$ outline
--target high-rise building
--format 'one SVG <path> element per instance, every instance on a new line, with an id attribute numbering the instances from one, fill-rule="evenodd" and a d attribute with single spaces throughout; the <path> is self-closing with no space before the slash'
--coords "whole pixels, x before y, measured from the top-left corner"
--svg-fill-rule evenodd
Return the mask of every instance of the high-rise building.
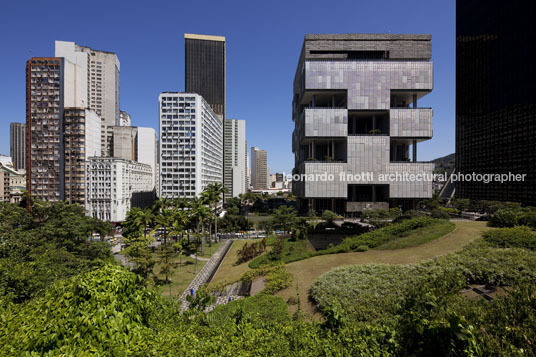
<path id="1" fill-rule="evenodd" d="M 210 183 L 223 183 L 223 122 L 214 112 L 211 107 L 200 95 L 193 93 L 164 92 L 159 95 L 160 168 L 159 183 L 161 197 L 169 198 L 190 197 L 198 196 Z"/>
<path id="2" fill-rule="evenodd" d="M 119 126 L 130 126 L 131 124 L 131 115 L 124 111 L 120 111 L 120 115 Z"/>
<path id="3" fill-rule="evenodd" d="M 30 195 L 44 201 L 59 201 L 64 199 L 64 164 L 63 155 L 64 151 L 63 132 L 64 68 L 64 59 L 52 57 L 34 57 L 26 62 L 26 100 L 27 150 L 27 190 Z"/>
<path id="4" fill-rule="evenodd" d="M 137 127 L 127 126 L 112 126 L 112 135 L 113 141 L 112 148 L 112 152 L 110 156 L 127 160 L 136 160 L 137 154 L 137 144 L 136 144 L 138 129 Z"/>
<path id="5" fill-rule="evenodd" d="M 503 174 L 526 175 L 524 180 L 496 181 L 489 182 L 461 179 L 456 182 L 455 196 L 476 200 L 492 200 L 520 202 L 527 205 L 536 205 L 536 74 L 532 60 L 536 55 L 536 46 L 534 42 L 536 6 L 530 2 L 503 2 L 492 0 L 481 6 L 475 2 L 457 2 L 456 15 L 456 173 L 461 174 Z"/>
<path id="6" fill-rule="evenodd" d="M 433 65 L 431 61 L 431 35 L 369 34 L 307 34 L 304 40 L 294 80 L 293 119 L 295 126 L 292 145 L 295 158 L 293 173 L 299 177 L 292 185 L 299 209 L 305 211 L 312 209 L 318 212 L 328 209 L 343 214 L 353 215 L 369 208 L 387 208 L 391 206 L 413 207 L 416 201 L 432 196 L 432 180 L 426 180 L 426 174 L 432 175 L 433 164 L 417 162 L 417 143 L 432 138 L 432 109 L 418 107 L 417 101 L 433 89 Z M 420 180 L 403 179 L 421 173 Z M 410 145 L 413 149 L 413 156 L 409 156 Z"/>
<path id="7" fill-rule="evenodd" d="M 246 192 L 247 190 L 247 153 L 246 130 L 246 124 L 245 120 L 229 119 L 225 119 L 224 134 L 224 183 L 227 190 L 225 194 L 225 199 L 237 196 Z"/>
<path id="8" fill-rule="evenodd" d="M 137 147 L 136 153 L 137 151 L 136 161 L 146 164 L 150 165 L 153 171 L 153 187 L 156 187 L 156 181 L 158 180 L 157 169 L 157 147 L 156 132 L 153 128 L 145 127 L 138 127 L 137 130 L 137 141 L 136 139 Z"/>
<path id="9" fill-rule="evenodd" d="M 26 126 L 24 123 L 10 123 L 10 155 L 12 158 L 15 171 L 16 170 L 26 169 Z"/>
<path id="10" fill-rule="evenodd" d="M 78 65 L 78 70 L 72 71 L 80 85 L 76 91 L 72 90 L 67 87 L 65 89 L 66 95 L 78 96 L 84 105 L 72 105 L 75 107 L 87 107 L 97 113 L 101 119 L 101 135 L 102 155 L 109 156 L 112 154 L 113 126 L 120 125 L 120 63 L 116 54 L 111 52 L 95 50 L 88 47 L 80 46 L 73 42 L 59 41 L 55 41 L 55 53 L 56 57 L 63 57 L 71 63 Z M 69 103 L 65 106 L 71 106 Z M 84 87 L 84 83 L 88 84 Z"/>
<path id="11" fill-rule="evenodd" d="M 102 157 L 89 158 L 89 165 L 87 181 L 87 190 L 86 209 L 89 216 L 113 222 L 119 222 L 124 221 L 129 210 L 133 207 L 137 207 L 144 208 L 150 206 L 154 200 L 153 170 L 149 165 L 133 161 L 118 158 Z"/>
<path id="12" fill-rule="evenodd" d="M 99 116 L 91 110 L 82 108 L 66 108 L 64 110 L 63 136 L 64 144 L 64 152 L 63 157 L 64 163 L 65 197 L 65 201 L 69 203 L 78 203 L 83 206 L 85 205 L 86 193 L 86 184 L 87 162 L 89 157 L 100 156 L 101 152 L 101 122 Z"/>
<path id="13" fill-rule="evenodd" d="M 226 66 L 225 37 L 221 36 L 214 36 L 191 34 L 185 34 L 185 91 L 188 93 L 196 93 L 202 96 L 209 104 L 222 121 L 225 117 Z"/>
<path id="14" fill-rule="evenodd" d="M 251 147 L 251 185 L 254 190 L 258 190 L 267 189 L 269 184 L 269 173 L 267 165 L 267 153 L 265 150 L 261 150 L 257 147 Z"/>

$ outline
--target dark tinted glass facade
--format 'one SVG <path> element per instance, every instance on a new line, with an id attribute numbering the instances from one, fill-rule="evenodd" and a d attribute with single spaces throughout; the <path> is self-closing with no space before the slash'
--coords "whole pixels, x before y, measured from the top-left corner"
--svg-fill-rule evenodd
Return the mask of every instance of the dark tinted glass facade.
<path id="1" fill-rule="evenodd" d="M 196 93 L 201 95 L 211 106 L 215 113 L 219 115 L 223 118 L 225 115 L 225 41 L 220 39 L 216 40 L 193 38 L 188 38 L 185 34 L 185 91 L 189 93 Z M 214 36 L 206 36 L 208 38 L 212 37 L 217 38 L 221 38 Z M 194 35 L 201 38 L 205 36 Z"/>
<path id="2" fill-rule="evenodd" d="M 456 55 L 456 169 L 462 173 L 514 173 L 527 175 L 524 182 L 491 183 L 475 182 L 457 182 L 456 196 L 480 200 L 494 200 L 519 202 L 536 206 L 536 49 L 535 6 L 530 2 L 493 1 L 457 1 Z"/>

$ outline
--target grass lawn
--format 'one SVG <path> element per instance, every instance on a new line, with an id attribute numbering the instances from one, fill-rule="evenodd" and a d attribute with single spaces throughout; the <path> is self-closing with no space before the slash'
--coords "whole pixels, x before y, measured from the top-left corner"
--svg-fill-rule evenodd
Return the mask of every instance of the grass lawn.
<path id="1" fill-rule="evenodd" d="M 197 269 L 195 266 L 195 259 L 183 256 L 180 260 L 179 257 L 174 257 L 173 260 L 177 265 L 173 272 L 171 279 L 172 279 L 171 288 L 171 295 L 174 297 L 180 296 L 188 286 L 195 276 L 199 272 L 206 262 L 201 260 L 197 260 Z M 165 275 L 159 274 L 162 265 L 158 263 L 158 257 L 157 253 L 153 253 L 157 261 L 153 270 L 160 280 L 165 280 Z M 170 293 L 170 284 L 159 285 L 163 296 L 168 297 Z M 183 264 L 179 264 L 180 261 Z"/>
<path id="2" fill-rule="evenodd" d="M 205 243 L 205 254 L 203 255 L 201 255 L 201 245 L 199 246 L 198 251 L 199 255 L 198 256 L 202 258 L 210 258 L 219 247 L 221 244 L 221 242 L 216 242 L 218 243 L 212 243 L 212 245 L 210 248 L 208 243 Z"/>
<path id="3" fill-rule="evenodd" d="M 442 221 L 414 230 L 408 235 L 386 243 L 374 249 L 385 250 L 400 249 L 418 246 L 439 238 L 453 231 L 456 227 L 454 223 L 446 221 Z"/>
<path id="4" fill-rule="evenodd" d="M 210 283 L 212 286 L 220 284 L 225 282 L 228 283 L 232 283 L 238 281 L 246 271 L 251 270 L 248 266 L 249 262 L 245 262 L 241 264 L 237 265 L 236 264 L 238 257 L 237 251 L 243 247 L 247 243 L 249 244 L 253 242 L 259 241 L 260 239 L 242 239 L 240 240 L 235 240 L 232 245 L 230 249 Z"/>
<path id="5" fill-rule="evenodd" d="M 297 297 L 297 291 L 300 295 L 302 310 L 316 320 L 322 319 L 321 313 L 317 312 L 313 303 L 308 300 L 311 285 L 320 275 L 333 269 L 344 265 L 377 263 L 392 264 L 411 264 L 455 251 L 459 249 L 471 241 L 479 237 L 482 232 L 488 229 L 486 222 L 466 221 L 452 221 L 456 226 L 456 230 L 442 237 L 418 246 L 392 250 L 371 250 L 364 252 L 356 252 L 318 256 L 287 264 L 286 268 L 294 277 L 292 284 L 287 288 L 275 294 L 282 297 L 286 300 L 290 297 Z M 294 313 L 297 305 L 289 305 L 290 313 Z"/>
<path id="6" fill-rule="evenodd" d="M 291 262 L 303 259 L 309 257 L 310 253 L 314 252 L 315 250 L 308 240 L 292 241 L 291 242 L 287 237 L 284 242 L 282 257 L 281 261 L 285 263 Z M 252 260 L 249 265 L 252 268 L 256 268 L 272 263 L 272 261 L 268 259 L 267 253 L 266 253 Z M 271 244 L 271 242 L 269 241 L 266 243 Z"/>

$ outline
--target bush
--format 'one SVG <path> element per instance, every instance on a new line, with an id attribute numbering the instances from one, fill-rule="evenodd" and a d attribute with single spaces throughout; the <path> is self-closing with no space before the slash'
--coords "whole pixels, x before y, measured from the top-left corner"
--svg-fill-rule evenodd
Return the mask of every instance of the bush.
<path id="1" fill-rule="evenodd" d="M 328 223 L 333 223 L 333 222 L 337 217 L 336 213 L 333 212 L 329 210 L 325 210 L 322 214 L 322 219 L 324 220 Z"/>
<path id="2" fill-rule="evenodd" d="M 450 214 L 446 211 L 440 208 L 436 208 L 438 209 L 434 209 L 431 211 L 431 215 L 433 218 L 442 219 L 448 219 L 450 218 Z"/>
<path id="3" fill-rule="evenodd" d="M 266 294 L 272 294 L 285 288 L 289 286 L 292 279 L 292 275 L 286 271 L 283 264 L 279 264 L 277 265 L 248 271 L 243 275 L 241 279 L 243 282 L 250 283 L 257 277 L 264 276 L 266 280 L 266 284 L 264 288 L 261 293 Z"/>
<path id="4" fill-rule="evenodd" d="M 514 227 L 518 222 L 519 217 L 518 213 L 513 210 L 509 209 L 499 209 L 492 215 L 490 220 L 489 225 L 493 227 Z"/>
<path id="5" fill-rule="evenodd" d="M 532 232 L 527 226 L 518 226 L 513 228 L 502 228 L 488 231 L 483 234 L 483 237 L 485 241 L 495 246 L 503 248 L 512 248 L 510 247 L 524 248 L 532 250 L 536 250 L 536 233 Z"/>
<path id="6" fill-rule="evenodd" d="M 369 250 L 369 247 L 366 245 L 361 245 L 357 247 L 355 251 L 358 252 L 364 252 Z"/>

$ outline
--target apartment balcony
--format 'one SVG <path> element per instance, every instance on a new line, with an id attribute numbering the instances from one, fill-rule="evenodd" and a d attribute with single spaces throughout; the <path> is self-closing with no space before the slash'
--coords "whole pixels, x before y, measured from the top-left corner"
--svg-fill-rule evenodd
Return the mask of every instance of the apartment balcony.
<path id="1" fill-rule="evenodd" d="M 431 108 L 390 108 L 390 136 L 394 137 L 420 139 L 428 140 L 433 136 L 433 127 L 432 123 L 433 111 Z"/>
<path id="2" fill-rule="evenodd" d="M 346 212 L 362 212 L 367 210 L 382 209 L 389 209 L 389 203 L 387 202 L 352 202 L 348 201 L 350 202 L 346 202 Z"/>

